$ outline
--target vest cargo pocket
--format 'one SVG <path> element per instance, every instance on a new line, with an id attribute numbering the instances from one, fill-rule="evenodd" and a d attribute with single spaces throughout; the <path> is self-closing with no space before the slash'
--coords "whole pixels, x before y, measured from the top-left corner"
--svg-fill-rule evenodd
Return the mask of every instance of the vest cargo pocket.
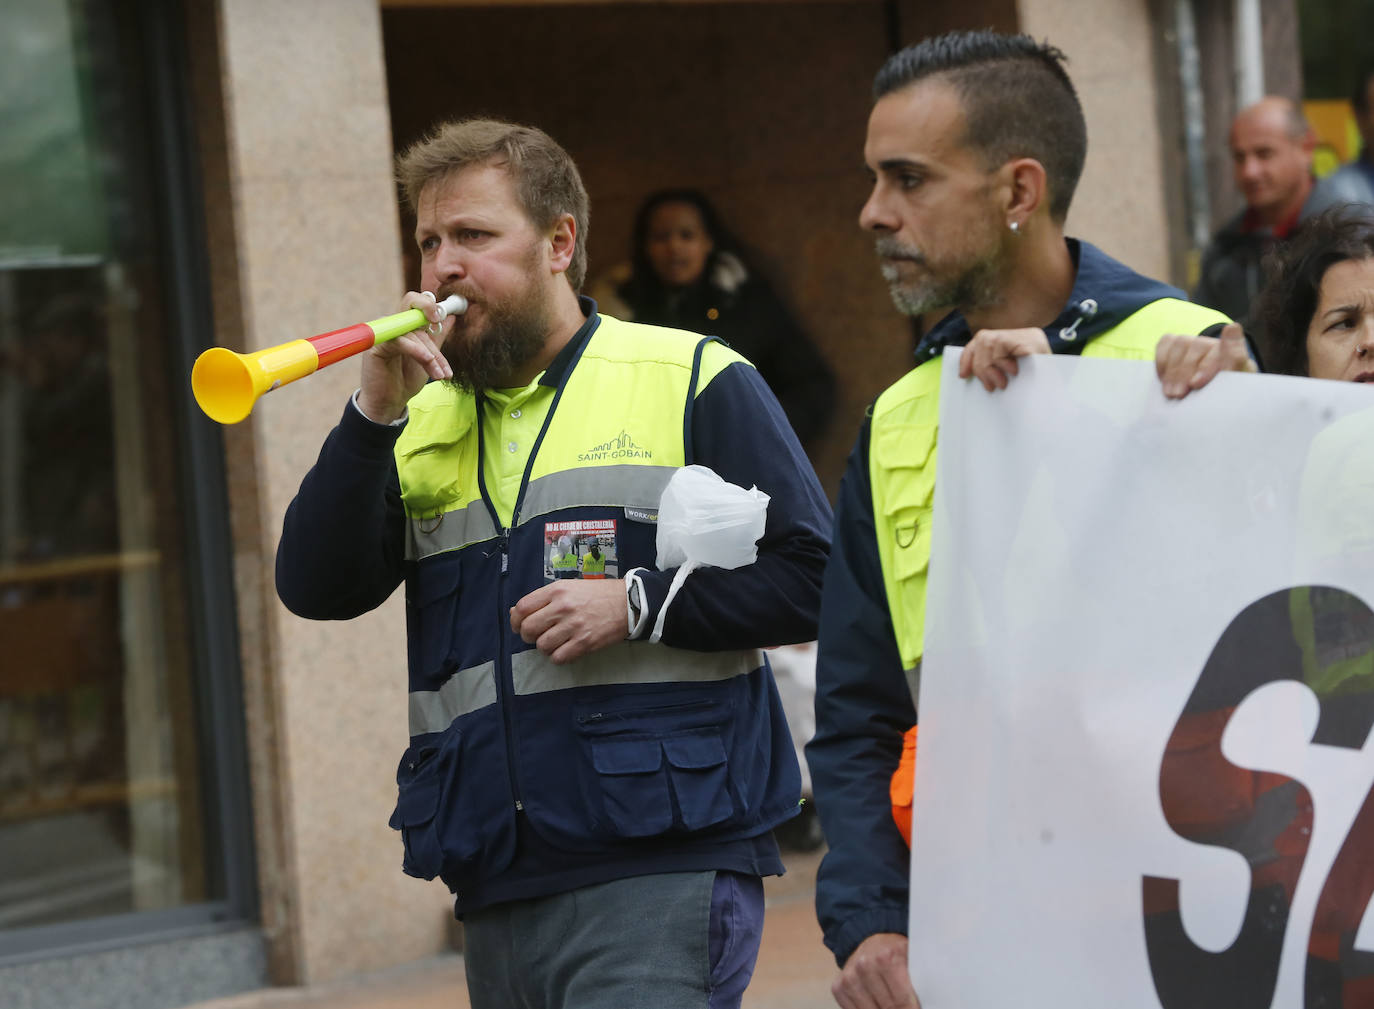
<path id="1" fill-rule="evenodd" d="M 403 872 L 427 880 L 442 874 L 447 878 L 457 873 L 471 870 L 483 848 L 484 838 L 499 827 L 495 819 L 466 815 L 462 804 L 468 791 L 459 787 L 458 776 L 464 734 L 451 725 L 445 732 L 405 751 L 397 770 L 398 800 L 388 825 L 401 832 L 404 847 Z"/>
<path id="2" fill-rule="evenodd" d="M 875 499 L 882 502 L 883 514 L 878 517 L 878 536 L 891 539 L 880 546 L 892 558 L 897 579 L 905 579 L 926 570 L 929 558 L 934 485 L 936 473 L 936 425 L 888 424 L 875 438 L 872 447 L 875 466 Z M 883 486 L 878 486 L 879 475 Z"/>
<path id="3" fill-rule="evenodd" d="M 443 852 L 438 826 L 438 811 L 451 759 L 444 759 L 445 750 L 450 756 L 453 751 L 447 747 L 442 751 L 436 742 L 406 749 L 397 770 L 398 800 L 388 825 L 401 832 L 404 848 L 402 868 L 405 873 L 426 880 L 434 879 L 443 868 Z"/>
<path id="4" fill-rule="evenodd" d="M 713 731 L 627 739 L 611 737 L 591 740 L 591 757 L 606 823 L 602 825 L 615 836 L 625 838 L 657 836 L 675 830 L 695 831 L 727 821 L 734 813 L 726 752 L 718 733 Z"/>
<path id="5" fill-rule="evenodd" d="M 444 672 L 453 664 L 454 640 L 461 575 L 459 551 L 421 561 L 408 581 L 406 595 L 408 656 L 412 689 L 424 689 L 424 680 Z"/>
<path id="6" fill-rule="evenodd" d="M 734 811 L 730 796 L 725 751 L 718 734 L 673 737 L 663 739 L 663 746 L 670 768 L 669 774 L 683 825 L 689 830 L 696 830 L 717 824 L 729 818 Z"/>
<path id="7" fill-rule="evenodd" d="M 599 780 L 603 807 L 611 833 L 621 837 L 648 837 L 666 832 L 673 825 L 673 812 L 668 790 L 668 780 L 663 768 L 662 748 L 658 739 L 593 739 L 591 746 L 592 763 Z"/>
<path id="8" fill-rule="evenodd" d="M 530 745 L 522 755 L 527 766 L 556 767 L 541 776 L 538 790 L 527 787 L 524 798 L 531 825 L 558 846 L 577 851 L 603 851 L 608 843 L 682 834 L 705 829 L 727 831 L 742 824 L 750 810 L 747 798 L 754 768 L 736 766 L 728 741 L 739 731 L 733 723 L 735 705 L 725 693 L 713 697 L 695 686 L 583 701 L 573 706 L 570 743 L 577 744 L 580 760 L 551 760 L 565 752 L 558 743 L 541 752 Z M 739 752 L 756 753 L 752 735 Z"/>
<path id="9" fill-rule="evenodd" d="M 893 570 L 897 580 L 904 580 L 925 573 L 928 568 L 931 548 L 933 507 L 927 506 L 916 508 L 905 508 L 893 514 Z"/>

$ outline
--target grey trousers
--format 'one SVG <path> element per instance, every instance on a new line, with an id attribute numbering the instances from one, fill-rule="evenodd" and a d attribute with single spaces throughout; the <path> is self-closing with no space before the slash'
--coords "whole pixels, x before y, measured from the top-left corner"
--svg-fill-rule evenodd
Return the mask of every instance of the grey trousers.
<path id="1" fill-rule="evenodd" d="M 737 1005 L 753 969 L 761 936 L 763 903 L 760 880 L 705 871 L 632 877 L 548 897 L 502 904 L 464 916 L 464 957 L 472 1009 L 722 1009 Z"/>

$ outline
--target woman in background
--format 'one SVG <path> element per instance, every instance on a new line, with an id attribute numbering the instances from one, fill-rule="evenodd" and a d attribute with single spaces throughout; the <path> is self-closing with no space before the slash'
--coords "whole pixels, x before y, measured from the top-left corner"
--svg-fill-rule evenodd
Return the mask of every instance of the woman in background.
<path id="1" fill-rule="evenodd" d="M 1275 250 L 1268 263 L 1268 279 L 1257 304 L 1267 340 L 1269 370 L 1283 374 L 1362 382 L 1374 381 L 1374 207 L 1350 204 L 1333 207 L 1306 222 L 1290 241 Z"/>
<path id="2" fill-rule="evenodd" d="M 834 408 L 835 379 L 830 367 L 768 285 L 751 267 L 709 201 L 696 189 L 663 190 L 650 196 L 638 211 L 633 229 L 631 275 L 613 288 L 614 298 L 601 297 L 603 309 L 613 316 L 622 311 L 630 320 L 718 336 L 753 363 L 779 400 L 799 440 L 810 452 L 813 442 L 826 431 Z"/>
<path id="3" fill-rule="evenodd" d="M 1254 314 L 1260 325 L 1266 371 L 1295 376 L 1374 383 L 1374 206 L 1341 203 L 1306 221 L 1289 240 L 1276 246 L 1265 260 L 1266 282 L 1257 300 Z M 1206 337 L 1166 335 L 1157 346 L 1156 363 L 1166 397 L 1179 398 L 1206 385 L 1220 370 L 1256 370 L 1240 354 L 1239 327 L 1229 326 L 1220 341 Z"/>
<path id="4" fill-rule="evenodd" d="M 594 295 L 603 311 L 612 316 L 719 337 L 753 363 L 777 397 L 802 446 L 811 454 L 834 413 L 835 378 L 828 364 L 765 281 L 753 269 L 707 199 L 698 190 L 676 189 L 653 193 L 637 211 L 632 238 L 632 261 L 618 278 L 608 278 Z M 800 814 L 774 830 L 778 842 L 785 849 L 810 852 L 823 843 L 802 748 L 813 732 L 815 644 L 784 646 L 770 652 L 770 660 L 803 771 L 803 803 Z"/>

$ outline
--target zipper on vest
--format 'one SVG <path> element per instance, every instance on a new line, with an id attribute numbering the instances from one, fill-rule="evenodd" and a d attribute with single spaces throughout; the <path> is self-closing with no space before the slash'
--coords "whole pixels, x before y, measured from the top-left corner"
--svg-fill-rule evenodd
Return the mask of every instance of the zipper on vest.
<path id="1" fill-rule="evenodd" d="M 645 707 L 630 708 L 608 711 L 599 711 L 579 716 L 575 719 L 580 725 L 591 725 L 627 717 L 632 719 L 668 715 L 680 715 L 684 713 L 717 707 L 718 702 L 709 698 L 704 699 Z"/>
<path id="2" fill-rule="evenodd" d="M 511 532 L 519 525 L 519 517 L 537 456 L 554 417 L 569 377 L 598 323 L 595 318 L 576 353 L 576 357 L 560 379 L 539 432 L 531 446 L 513 507 L 509 527 L 503 524 L 487 489 L 484 474 L 484 438 L 483 434 L 484 398 L 480 391 L 474 395 L 475 419 L 477 434 L 477 480 L 480 493 L 495 528 L 499 531 L 500 575 L 496 600 L 496 630 L 498 638 L 498 695 L 503 719 L 510 785 L 515 811 L 523 812 L 515 753 L 514 689 L 510 642 L 510 616 L 505 604 L 507 589 Z"/>
<path id="3" fill-rule="evenodd" d="M 500 564 L 500 577 L 497 598 L 497 622 L 501 664 L 500 686 L 506 698 L 502 706 L 509 776 L 515 810 L 520 813 L 524 810 L 518 778 L 514 740 L 515 727 L 513 714 L 514 690 L 510 650 L 508 646 L 509 616 L 505 606 L 507 578 L 509 567 L 510 529 L 502 528 L 499 538 Z"/>
<path id="4" fill-rule="evenodd" d="M 480 494 L 498 534 L 499 566 L 498 590 L 495 594 L 495 632 L 497 640 L 497 692 L 504 732 L 511 797 L 516 811 L 523 812 L 514 745 L 514 688 L 511 661 L 509 613 L 506 604 L 511 530 L 517 523 L 519 501 L 529 477 L 529 466 L 533 459 L 533 452 L 526 468 L 510 528 L 503 523 L 487 489 L 484 476 L 483 398 L 479 392 L 475 398 L 478 455 L 477 464 L 477 480 Z"/>
<path id="5" fill-rule="evenodd" d="M 508 646 L 509 618 L 505 605 L 509 552 L 509 530 L 502 532 L 500 539 L 501 573 L 496 600 L 500 647 L 500 690 L 504 697 L 501 707 L 504 725 L 509 778 L 514 806 L 517 812 L 523 812 L 524 808 L 521 798 L 518 778 L 514 740 L 515 729 L 513 712 L 514 696 L 513 674 L 511 668 L 511 653 Z"/>

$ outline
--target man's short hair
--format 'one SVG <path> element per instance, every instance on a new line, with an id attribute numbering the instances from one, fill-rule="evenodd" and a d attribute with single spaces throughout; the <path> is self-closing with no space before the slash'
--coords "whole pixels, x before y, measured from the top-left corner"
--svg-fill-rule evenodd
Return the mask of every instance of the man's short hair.
<path id="1" fill-rule="evenodd" d="M 470 167 L 492 165 L 504 167 L 511 176 L 520 205 L 531 221 L 540 229 L 551 228 L 563 213 L 572 215 L 576 228 L 574 254 L 566 275 L 574 291 L 581 291 L 587 268 L 586 244 L 589 225 L 589 198 L 575 163 L 561 146 L 538 128 L 488 119 L 472 118 L 440 124 L 421 140 L 411 145 L 397 159 L 397 178 L 408 206 L 415 213 L 424 187 Z"/>
<path id="2" fill-rule="evenodd" d="M 991 168 L 1017 157 L 1035 158 L 1046 169 L 1051 217 L 1061 222 L 1066 216 L 1084 164 L 1087 142 L 1085 121 L 1077 94 L 1063 66 L 1067 59 L 1061 50 L 1023 34 L 1011 35 L 982 30 L 953 32 L 923 40 L 891 56 L 879 71 L 874 81 L 874 100 L 936 75 L 951 85 L 960 98 L 966 121 L 965 145 L 981 154 Z"/>

